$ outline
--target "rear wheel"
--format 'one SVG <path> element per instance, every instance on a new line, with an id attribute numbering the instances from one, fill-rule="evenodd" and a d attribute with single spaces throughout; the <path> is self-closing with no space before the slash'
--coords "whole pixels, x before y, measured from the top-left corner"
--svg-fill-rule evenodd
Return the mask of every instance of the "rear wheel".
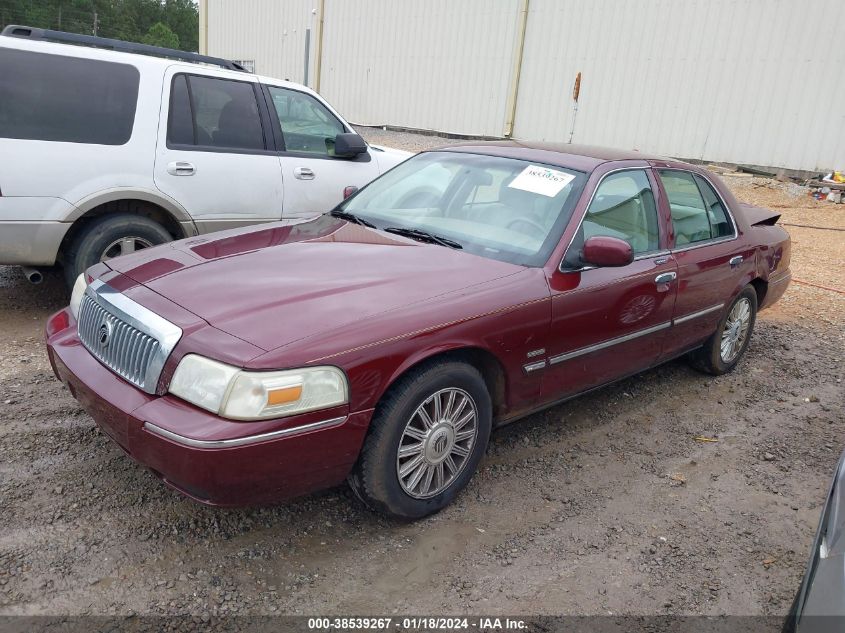
<path id="1" fill-rule="evenodd" d="M 715 375 L 719 375 L 729 372 L 735 367 L 746 350 L 755 325 L 757 309 L 757 297 L 755 289 L 749 284 L 732 302 L 721 319 L 716 330 L 703 347 L 692 353 L 690 357 L 692 365 L 699 370 Z"/>
<path id="2" fill-rule="evenodd" d="M 458 362 L 438 362 L 413 372 L 394 385 L 377 408 L 357 464 L 350 477 L 350 485 L 367 506 L 392 516 L 407 519 L 415 519 L 438 511 L 450 503 L 468 483 L 486 449 L 491 428 L 492 403 L 483 378 L 474 367 Z"/>
<path id="3" fill-rule="evenodd" d="M 71 288 L 80 273 L 96 263 L 164 243 L 173 239 L 169 232 L 161 225 L 147 217 L 130 214 L 109 214 L 96 219 L 86 226 L 75 238 L 67 251 L 64 265 L 66 281 Z"/>

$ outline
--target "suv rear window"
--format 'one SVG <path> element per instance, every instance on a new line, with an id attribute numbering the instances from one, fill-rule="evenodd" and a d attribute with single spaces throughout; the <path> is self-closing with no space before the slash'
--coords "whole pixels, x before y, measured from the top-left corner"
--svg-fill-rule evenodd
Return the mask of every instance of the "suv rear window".
<path id="1" fill-rule="evenodd" d="M 20 139 L 109 145 L 122 145 L 128 141 L 132 133 L 140 79 L 137 69 L 131 65 L 0 48 L 0 137 Z"/>
<path id="2" fill-rule="evenodd" d="M 173 79 L 171 91 L 168 127 L 168 146 L 195 146 L 223 150 L 233 150 L 252 151 L 265 149 L 264 135 L 255 90 L 253 83 L 201 76 L 178 74 Z"/>

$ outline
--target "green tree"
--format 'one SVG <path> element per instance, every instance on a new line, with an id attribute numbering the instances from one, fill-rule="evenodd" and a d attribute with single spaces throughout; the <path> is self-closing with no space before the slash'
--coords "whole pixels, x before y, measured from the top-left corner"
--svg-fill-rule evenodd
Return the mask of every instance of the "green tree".
<path id="1" fill-rule="evenodd" d="M 197 6 L 193 0 L 165 0 L 163 7 L 163 20 L 178 36 L 182 50 L 197 51 L 199 44 L 199 19 Z"/>
<path id="2" fill-rule="evenodd" d="M 9 24 L 17 24 L 87 34 L 95 33 L 100 36 L 138 42 L 151 39 L 160 44 L 178 42 L 177 46 L 183 50 L 196 51 L 198 47 L 198 9 L 195 0 L 0 0 L 0 29 Z M 156 26 L 160 23 L 167 31 Z M 175 41 L 170 35 L 176 35 Z"/>
<path id="3" fill-rule="evenodd" d="M 142 37 L 141 41 L 145 44 L 173 49 L 179 49 L 179 37 L 165 24 L 161 22 L 157 22 L 148 30 L 147 34 Z"/>

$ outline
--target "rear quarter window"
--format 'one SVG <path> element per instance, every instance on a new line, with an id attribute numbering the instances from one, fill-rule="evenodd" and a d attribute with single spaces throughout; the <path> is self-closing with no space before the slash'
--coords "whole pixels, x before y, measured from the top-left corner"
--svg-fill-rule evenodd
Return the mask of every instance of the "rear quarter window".
<path id="1" fill-rule="evenodd" d="M 140 76 L 136 67 L 125 64 L 0 48 L 0 137 L 19 139 L 111 145 L 123 145 L 131 138 L 136 108 Z"/>

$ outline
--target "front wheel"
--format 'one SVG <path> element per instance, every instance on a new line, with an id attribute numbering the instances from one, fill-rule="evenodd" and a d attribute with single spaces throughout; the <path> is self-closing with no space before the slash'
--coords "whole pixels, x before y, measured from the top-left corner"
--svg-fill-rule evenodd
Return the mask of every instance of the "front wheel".
<path id="1" fill-rule="evenodd" d="M 692 365 L 697 369 L 715 375 L 719 375 L 729 372 L 735 367 L 746 350 L 755 324 L 757 309 L 757 297 L 755 289 L 750 285 L 745 287 L 729 306 L 719 323 L 715 332 L 700 349 L 692 353 L 690 357 Z"/>
<path id="2" fill-rule="evenodd" d="M 64 264 L 66 281 L 71 288 L 78 275 L 96 263 L 164 243 L 173 239 L 169 232 L 154 220 L 140 215 L 122 213 L 105 215 L 94 220 L 76 236 L 67 252 Z"/>
<path id="3" fill-rule="evenodd" d="M 486 449 L 492 422 L 492 403 L 483 378 L 474 367 L 458 362 L 438 362 L 411 373 L 394 385 L 377 408 L 357 464 L 349 479 L 351 486 L 359 498 L 368 506 L 390 516 L 407 519 L 419 518 L 438 511 L 450 503 L 468 483 Z"/>

